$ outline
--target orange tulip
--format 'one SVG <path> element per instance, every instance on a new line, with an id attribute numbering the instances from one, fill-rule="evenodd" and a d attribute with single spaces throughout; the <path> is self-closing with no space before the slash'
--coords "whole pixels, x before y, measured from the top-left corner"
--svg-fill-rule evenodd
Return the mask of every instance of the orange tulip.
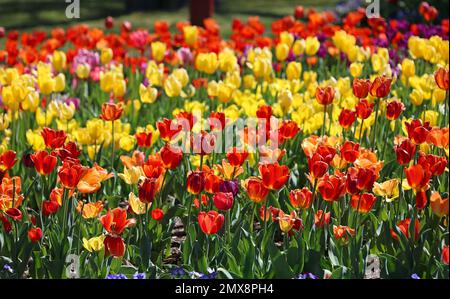
<path id="1" fill-rule="evenodd" d="M 102 106 L 102 113 L 100 117 L 102 119 L 106 121 L 114 121 L 120 118 L 122 114 L 123 110 L 123 108 L 121 104 L 109 103 L 104 103 Z"/>
<path id="2" fill-rule="evenodd" d="M 101 167 L 95 163 L 93 167 L 87 170 L 81 178 L 77 185 L 78 191 L 82 193 L 93 193 L 97 192 L 100 188 L 102 182 L 114 176 L 113 172 L 108 174 L 107 170 Z"/>
<path id="3" fill-rule="evenodd" d="M 328 105 L 330 105 L 333 101 L 335 93 L 335 92 L 333 88 L 334 87 L 328 86 L 324 88 L 321 87 L 317 87 L 315 96 L 318 103 L 325 106 Z"/>
<path id="4" fill-rule="evenodd" d="M 340 226 L 333 226 L 333 233 L 336 240 L 340 240 L 344 242 L 344 244 L 347 243 L 350 237 L 354 237 L 356 233 L 355 230 L 346 226 L 338 225 Z"/>
<path id="5" fill-rule="evenodd" d="M 401 220 L 397 225 L 398 228 L 406 238 L 409 238 L 410 237 L 409 232 L 409 228 L 411 223 L 411 219 L 410 218 L 406 218 L 408 219 Z M 417 240 L 419 235 L 420 223 L 418 219 L 415 220 L 414 229 L 414 235 L 415 233 L 414 239 Z M 399 239 L 396 233 L 392 228 L 391 231 L 391 235 L 394 239 L 398 241 Z"/>
<path id="6" fill-rule="evenodd" d="M 220 230 L 223 225 L 224 221 L 224 216 L 221 214 L 215 211 L 210 211 L 208 212 L 200 212 L 198 216 L 198 222 L 202 231 L 206 234 L 215 234 Z"/>
<path id="7" fill-rule="evenodd" d="M 81 214 L 84 219 L 89 219 L 96 218 L 102 210 L 104 205 L 102 201 L 83 203 L 82 201 L 78 201 L 77 210 L 77 212 Z"/>
<path id="8" fill-rule="evenodd" d="M 58 176 L 63 186 L 67 189 L 74 189 L 78 184 L 88 169 L 85 167 L 71 160 L 66 160 L 60 168 L 59 168 L 58 172 Z"/>
<path id="9" fill-rule="evenodd" d="M 239 150 L 235 147 L 232 148 L 227 151 L 226 157 L 231 165 L 237 167 L 242 166 L 243 162 L 244 163 L 248 156 L 248 152 L 247 152 L 243 150 Z"/>
<path id="10" fill-rule="evenodd" d="M 449 89 L 449 71 L 448 69 L 440 68 L 436 71 L 435 76 L 435 81 L 438 86 L 440 89 L 448 91 Z"/>
<path id="11" fill-rule="evenodd" d="M 366 98 L 368 96 L 371 84 L 370 80 L 366 79 L 359 79 L 355 78 L 353 82 L 352 89 L 353 87 L 353 93 L 355 96 L 356 97 L 360 99 Z"/>
<path id="12" fill-rule="evenodd" d="M 304 187 L 305 188 L 292 190 L 289 194 L 289 198 L 292 206 L 296 209 L 309 209 L 312 203 L 312 193 L 308 188 Z"/>
<path id="13" fill-rule="evenodd" d="M 143 166 L 145 162 L 145 154 L 137 150 L 133 152 L 132 157 L 126 156 L 121 156 L 120 158 L 125 167 L 130 168 L 131 168 L 134 166 Z"/>
<path id="14" fill-rule="evenodd" d="M 430 204 L 431 208 L 435 214 L 439 217 L 449 216 L 449 201 L 448 197 L 443 199 L 440 194 L 439 192 L 435 191 L 431 193 L 430 200 Z"/>
<path id="15" fill-rule="evenodd" d="M 246 191 L 249 198 L 251 200 L 254 202 L 259 203 L 263 202 L 266 198 L 268 194 L 269 190 L 265 187 L 261 179 L 257 177 L 251 177 L 241 182 L 242 186 Z"/>

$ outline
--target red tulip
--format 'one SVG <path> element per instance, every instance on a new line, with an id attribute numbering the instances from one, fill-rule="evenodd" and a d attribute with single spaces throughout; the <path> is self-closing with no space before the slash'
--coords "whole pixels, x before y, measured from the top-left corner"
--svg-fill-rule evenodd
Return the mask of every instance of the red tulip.
<path id="1" fill-rule="evenodd" d="M 152 140 L 153 136 L 152 132 L 147 133 L 145 132 L 139 132 L 141 133 L 136 133 L 135 136 L 138 146 L 143 148 L 147 148 L 151 146 L 152 144 Z"/>
<path id="2" fill-rule="evenodd" d="M 181 112 L 180 112 L 175 116 L 178 124 L 181 126 L 183 131 L 188 132 L 192 130 L 194 126 L 195 122 L 195 118 L 193 114 L 189 112 L 183 111 Z"/>
<path id="3" fill-rule="evenodd" d="M 397 100 L 393 100 L 387 104 L 386 111 L 386 116 L 388 120 L 394 120 L 398 119 L 400 115 L 405 109 L 405 107 L 403 103 Z"/>
<path id="4" fill-rule="evenodd" d="M 419 164 L 415 165 L 411 165 L 410 167 L 406 168 L 405 169 L 406 176 L 408 183 L 411 187 L 413 189 L 417 191 L 420 191 L 425 190 L 428 185 L 431 176 L 431 172 L 427 169 L 423 168 L 423 166 Z"/>
<path id="5" fill-rule="evenodd" d="M 259 106 L 256 112 L 257 117 L 260 119 L 270 120 L 270 119 L 272 115 L 272 107 L 268 105 L 263 105 Z"/>
<path id="6" fill-rule="evenodd" d="M 215 147 L 215 141 L 216 136 L 207 132 L 202 130 L 199 134 L 194 134 L 196 135 L 191 136 L 191 141 L 192 151 L 194 154 L 198 154 L 204 156 L 204 155 L 208 155 L 212 153 Z"/>
<path id="7" fill-rule="evenodd" d="M 42 232 L 41 228 L 37 227 L 35 228 L 31 228 L 28 232 L 28 237 L 31 242 L 37 243 L 42 237 Z"/>
<path id="8" fill-rule="evenodd" d="M 431 130 L 431 128 L 429 124 L 430 123 L 426 121 L 424 125 L 421 120 L 417 119 L 415 119 L 410 122 L 405 122 L 405 125 L 408 133 L 408 137 L 416 144 L 421 144 L 425 142 L 427 138 L 428 134 Z"/>
<path id="9" fill-rule="evenodd" d="M 87 168 L 76 163 L 71 160 L 66 160 L 63 164 L 59 169 L 58 172 L 58 176 L 60 180 L 62 185 L 67 189 L 74 189 L 78 184 L 80 180 L 83 176 L 87 170 Z"/>
<path id="10" fill-rule="evenodd" d="M 356 119 L 356 112 L 348 109 L 342 109 L 338 119 L 339 121 L 340 126 L 345 129 L 349 129 L 352 126 Z"/>
<path id="11" fill-rule="evenodd" d="M 159 188 L 158 184 L 157 179 L 153 178 L 145 178 L 145 179 L 139 186 L 138 190 L 139 200 L 144 203 L 151 203 L 155 198 Z"/>
<path id="12" fill-rule="evenodd" d="M 233 194 L 229 192 L 217 192 L 213 197 L 213 201 L 216 208 L 223 211 L 227 211 L 231 209 L 234 201 Z"/>
<path id="13" fill-rule="evenodd" d="M 330 105 L 333 101 L 335 93 L 335 92 L 333 88 L 334 87 L 328 86 L 324 88 L 321 87 L 317 87 L 315 96 L 318 103 L 325 106 L 328 105 Z"/>
<path id="14" fill-rule="evenodd" d="M 308 157 L 308 162 L 309 172 L 312 177 L 316 179 L 321 178 L 327 173 L 329 165 L 326 163 L 321 155 L 317 153 L 314 153 L 309 159 Z"/>
<path id="15" fill-rule="evenodd" d="M 63 148 L 57 149 L 55 152 L 58 157 L 60 157 L 61 161 L 63 161 L 67 159 L 68 158 L 74 159 L 76 160 L 81 155 L 81 151 L 78 148 L 76 143 L 72 141 L 71 141 L 66 144 L 65 144 Z"/>
<path id="16" fill-rule="evenodd" d="M 113 236 L 107 235 L 104 240 L 105 252 L 105 256 L 121 257 L 124 255 L 125 251 L 125 244 L 123 239 L 119 236 Z"/>
<path id="17" fill-rule="evenodd" d="M 364 119 L 362 120 L 369 118 L 373 111 L 374 104 L 373 103 L 369 103 L 366 99 L 361 99 L 363 100 L 360 100 L 356 107 L 356 113 L 359 119 Z"/>
<path id="18" fill-rule="evenodd" d="M 17 161 L 16 156 L 16 152 L 12 151 L 13 150 L 9 150 L 7 151 L 6 151 L 0 155 L 0 171 L 5 171 L 11 169 Z"/>
<path id="19" fill-rule="evenodd" d="M 325 175 L 319 182 L 318 186 L 318 190 L 322 196 L 325 201 L 331 202 L 339 200 L 345 193 L 346 189 L 345 186 L 345 177 L 337 175 Z"/>
<path id="20" fill-rule="evenodd" d="M 127 210 L 120 208 L 116 208 L 111 211 L 109 211 L 104 215 L 100 217 L 100 221 L 102 225 L 107 232 L 113 236 L 120 236 L 126 228 L 134 226 L 136 222 L 134 218 L 130 219 L 127 219 Z"/>
<path id="21" fill-rule="evenodd" d="M 444 246 L 442 250 L 441 259 L 444 264 L 449 265 L 449 246 L 447 245 L 445 246 Z"/>
<path id="22" fill-rule="evenodd" d="M 415 153 L 416 147 L 416 145 L 412 143 L 409 139 L 405 139 L 400 145 L 396 145 L 394 149 L 395 150 L 397 162 L 401 165 L 407 165 L 413 158 Z"/>
<path id="23" fill-rule="evenodd" d="M 411 219 L 409 218 L 408 218 L 401 221 L 397 224 L 397 226 L 402 233 L 406 238 L 409 238 L 410 237 L 409 232 L 409 227 L 411 223 Z M 414 225 L 414 232 L 415 234 L 414 239 L 417 240 L 419 235 L 420 223 L 418 219 L 416 219 Z M 392 228 L 391 231 L 391 235 L 394 239 L 398 241 L 399 239 L 396 233 Z"/>
<path id="24" fill-rule="evenodd" d="M 367 193 L 365 193 L 361 195 L 353 195 L 351 199 L 351 204 L 352 208 L 360 213 L 368 213 L 373 207 L 377 199 L 373 194 Z"/>
<path id="25" fill-rule="evenodd" d="M 109 16 L 105 18 L 105 26 L 107 29 L 111 29 L 114 25 L 114 21 L 113 17 Z"/>
<path id="26" fill-rule="evenodd" d="M 161 121 L 157 121 L 156 125 L 160 133 L 160 137 L 165 141 L 167 142 L 173 139 L 182 130 L 182 126 L 178 124 L 175 121 L 165 118 Z"/>
<path id="27" fill-rule="evenodd" d="M 437 156 L 432 154 L 428 154 L 428 155 L 422 152 L 419 152 L 419 157 L 417 163 L 421 165 L 425 169 L 429 170 L 433 176 L 439 176 L 443 174 L 447 165 L 447 161 L 446 157 Z"/>
<path id="28" fill-rule="evenodd" d="M 298 6 L 296 6 L 295 10 L 294 15 L 296 19 L 302 19 L 304 16 L 304 7 L 300 5 Z"/>
<path id="29" fill-rule="evenodd" d="M 15 221 L 21 221 L 22 219 L 22 213 L 19 209 L 15 208 L 8 208 L 5 212 L 6 216 L 7 215 Z"/>
<path id="30" fill-rule="evenodd" d="M 375 171 L 371 168 L 366 169 L 364 168 L 359 168 L 349 167 L 347 174 L 346 186 L 347 190 L 350 194 L 358 194 L 362 191 L 371 191 L 375 182 L 377 178 Z"/>
<path id="31" fill-rule="evenodd" d="M 352 87 L 353 89 L 353 93 L 355 96 L 356 97 L 360 99 L 366 98 L 368 96 L 371 84 L 370 80 L 366 79 L 356 79 L 358 78 L 354 79 Z"/>
<path id="32" fill-rule="evenodd" d="M 261 175 L 263 184 L 267 189 L 272 190 L 278 190 L 282 188 L 289 178 L 289 168 L 285 165 L 280 165 L 277 163 L 272 164 L 259 164 L 259 171 Z"/>
<path id="33" fill-rule="evenodd" d="M 200 212 L 198 216 L 198 220 L 201 230 L 206 234 L 215 234 L 220 230 L 223 225 L 224 221 L 224 216 L 215 211 L 211 211 L 207 212 Z"/>
<path id="34" fill-rule="evenodd" d="M 393 79 L 382 76 L 381 77 L 374 78 L 376 79 L 372 82 L 370 89 L 370 94 L 375 97 L 379 98 L 383 98 L 389 96 L 392 80 Z"/>
<path id="35" fill-rule="evenodd" d="M 50 149 L 55 149 L 63 147 L 66 139 L 67 137 L 65 132 L 61 130 L 61 131 L 54 130 L 49 128 L 44 128 L 41 133 L 42 136 L 44 140 L 46 146 L 52 148 Z"/>
<path id="36" fill-rule="evenodd" d="M 217 193 L 219 190 L 220 183 L 222 182 L 222 178 L 219 176 L 215 175 L 213 171 L 209 171 L 211 172 L 205 172 L 205 181 L 204 190 L 209 193 L 212 194 Z"/>
<path id="37" fill-rule="evenodd" d="M 425 208 L 428 201 L 428 200 L 427 196 L 426 191 L 421 190 L 416 192 L 416 208 L 417 210 L 421 210 Z"/>
<path id="38" fill-rule="evenodd" d="M 48 216 L 54 214 L 58 211 L 59 207 L 59 205 L 57 201 L 50 200 L 46 200 L 42 202 L 42 212 L 43 216 Z"/>
<path id="39" fill-rule="evenodd" d="M 201 171 L 193 171 L 189 173 L 188 172 L 187 181 L 187 188 L 188 192 L 195 195 L 198 194 L 203 191 L 205 182 L 204 173 Z"/>
<path id="40" fill-rule="evenodd" d="M 232 148 L 227 151 L 227 152 L 226 156 L 229 162 L 232 166 L 237 167 L 242 166 L 249 154 L 244 150 L 240 150 L 235 147 Z"/>
<path id="41" fill-rule="evenodd" d="M 221 131 L 225 129 L 226 121 L 225 114 L 222 112 L 212 112 L 211 111 L 210 116 L 208 119 L 208 123 L 210 127 L 211 130 L 219 130 Z"/>
<path id="42" fill-rule="evenodd" d="M 165 168 L 168 169 L 176 169 L 180 164 L 183 158 L 183 153 L 181 149 L 177 147 L 172 146 L 168 143 L 166 143 L 166 144 L 160 151 L 160 156 Z"/>
<path id="43" fill-rule="evenodd" d="M 164 214 L 163 210 L 159 208 L 156 208 L 152 210 L 151 215 L 152 219 L 154 219 L 156 221 L 161 221 L 163 219 L 164 215 Z"/>
<path id="44" fill-rule="evenodd" d="M 57 158 L 52 154 L 48 154 L 48 152 L 46 151 L 39 151 L 31 155 L 31 160 L 33 161 L 36 171 L 41 175 L 47 175 L 51 173 L 55 167 L 57 163 Z"/>
<path id="45" fill-rule="evenodd" d="M 282 143 L 287 140 L 293 139 L 297 134 L 300 130 L 300 129 L 297 124 L 294 121 L 290 120 L 288 121 L 283 121 L 278 131 L 279 137 L 280 142 Z"/>
<path id="46" fill-rule="evenodd" d="M 347 141 L 340 147 L 341 156 L 345 161 L 353 163 L 358 157 L 359 155 L 359 145 L 360 144 L 349 141 Z"/>

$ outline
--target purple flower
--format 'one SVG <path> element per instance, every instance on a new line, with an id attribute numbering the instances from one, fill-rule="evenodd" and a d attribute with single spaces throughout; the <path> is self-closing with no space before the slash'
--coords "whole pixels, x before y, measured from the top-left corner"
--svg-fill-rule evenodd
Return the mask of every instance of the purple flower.
<path id="1" fill-rule="evenodd" d="M 127 279 L 127 277 L 123 274 L 111 274 L 107 275 L 106 279 Z"/>
<path id="2" fill-rule="evenodd" d="M 219 191 L 221 192 L 228 193 L 232 193 L 234 198 L 235 197 L 236 197 L 239 191 L 239 183 L 236 181 L 231 180 L 227 181 L 225 180 L 221 182 L 219 186 Z"/>
<path id="3" fill-rule="evenodd" d="M 144 273 L 136 273 L 133 275 L 133 279 L 144 279 L 146 278 L 146 274 Z"/>
<path id="4" fill-rule="evenodd" d="M 319 278 L 313 274 L 308 272 L 306 273 L 302 273 L 297 276 L 297 279 L 312 279 L 314 280 Z"/>
<path id="5" fill-rule="evenodd" d="M 184 64 L 188 64 L 192 63 L 193 59 L 193 55 L 190 49 L 188 48 L 183 48 L 185 47 L 178 49 L 177 53 L 178 55 L 181 59 L 183 63 Z"/>
<path id="6" fill-rule="evenodd" d="M 411 278 L 416 280 L 421 279 L 416 273 L 415 273 L 411 275 Z"/>
<path id="7" fill-rule="evenodd" d="M 175 267 L 170 270 L 170 273 L 172 277 L 181 277 L 186 275 L 187 273 L 185 269 L 181 267 Z"/>

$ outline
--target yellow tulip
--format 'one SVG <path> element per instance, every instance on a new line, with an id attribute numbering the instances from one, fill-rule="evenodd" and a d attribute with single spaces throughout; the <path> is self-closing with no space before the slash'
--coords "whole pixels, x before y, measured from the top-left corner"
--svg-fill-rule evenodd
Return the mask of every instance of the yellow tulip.
<path id="1" fill-rule="evenodd" d="M 424 97 L 422 90 L 418 89 L 414 89 L 410 94 L 409 97 L 414 106 L 419 106 L 423 103 Z"/>
<path id="2" fill-rule="evenodd" d="M 106 237 L 105 235 L 99 235 L 101 236 L 90 238 L 89 240 L 85 238 L 82 239 L 83 243 L 83 246 L 87 251 L 92 252 L 97 252 L 103 250 L 104 246 L 104 241 Z"/>
<path id="3" fill-rule="evenodd" d="M 320 47 L 320 43 L 317 37 L 307 37 L 306 41 L 305 42 L 305 51 L 308 56 L 312 56 L 315 55 L 318 51 Z"/>
<path id="4" fill-rule="evenodd" d="M 349 68 L 351 76 L 354 78 L 357 78 L 361 76 L 364 65 L 364 64 L 358 62 L 354 62 L 350 64 L 350 68 Z"/>
<path id="5" fill-rule="evenodd" d="M 415 65 L 413 60 L 406 58 L 402 61 L 401 67 L 402 75 L 403 75 L 408 78 L 415 75 Z"/>
<path id="6" fill-rule="evenodd" d="M 198 54 L 195 63 L 196 68 L 199 70 L 208 74 L 213 74 L 216 70 L 218 66 L 218 58 L 216 54 L 217 53 L 210 52 L 212 53 L 202 53 Z"/>
<path id="7" fill-rule="evenodd" d="M 151 203 L 149 204 L 148 205 L 140 201 L 138 197 L 132 192 L 130 192 L 128 198 L 128 203 L 130 204 L 131 208 L 135 214 L 139 215 L 143 215 L 144 214 L 150 209 L 151 205 Z M 146 205 L 147 207 L 147 211 L 146 210 Z"/>
<path id="8" fill-rule="evenodd" d="M 113 56 L 113 52 L 111 48 L 104 47 L 106 48 L 102 48 L 101 51 L 100 58 L 101 64 L 107 64 L 112 60 Z"/>
<path id="9" fill-rule="evenodd" d="M 40 104 L 40 100 L 39 95 L 37 91 L 31 91 L 27 96 L 25 100 L 25 101 L 22 102 L 22 109 L 28 111 L 35 113 L 36 111 Z"/>
<path id="10" fill-rule="evenodd" d="M 259 78 L 263 78 L 267 79 L 272 73 L 272 64 L 270 60 L 266 59 L 262 59 L 258 58 L 259 59 L 256 59 L 253 65 L 253 70 L 255 77 Z"/>
<path id="11" fill-rule="evenodd" d="M 379 196 L 384 197 L 387 202 L 391 202 L 395 200 L 395 199 L 399 197 L 399 180 L 397 179 L 393 179 L 380 183 L 375 182 L 373 188 L 374 195 L 375 194 Z"/>
<path id="12" fill-rule="evenodd" d="M 293 45 L 292 50 L 295 55 L 298 56 L 303 54 L 305 50 L 305 40 L 303 39 L 298 39 L 300 40 L 296 40 Z"/>
<path id="13" fill-rule="evenodd" d="M 138 183 L 140 179 L 144 174 L 141 166 L 134 166 L 130 168 L 124 168 L 124 172 L 123 173 L 119 173 L 118 175 L 126 184 L 130 185 L 134 185 Z"/>
<path id="14" fill-rule="evenodd" d="M 91 68 L 90 67 L 88 64 L 85 64 L 81 63 L 83 64 L 78 64 L 76 69 L 76 73 L 78 77 L 79 78 L 84 80 L 88 78 L 90 73 Z"/>
<path id="15" fill-rule="evenodd" d="M 3 113 L 1 114 L 0 115 L 0 131 L 3 131 L 7 129 L 9 125 L 9 119 L 7 114 Z"/>
<path id="16" fill-rule="evenodd" d="M 286 31 L 285 31 L 280 34 L 280 42 L 285 44 L 288 45 L 289 48 L 291 48 L 294 42 L 294 38 L 293 34 L 290 33 Z"/>
<path id="17" fill-rule="evenodd" d="M 243 76 L 243 84 L 245 89 L 254 89 L 256 85 L 256 81 L 254 76 L 250 74 Z"/>
<path id="18" fill-rule="evenodd" d="M 286 114 L 289 110 L 292 104 L 293 98 L 291 91 L 287 89 L 285 89 L 279 93 L 277 101 L 281 108 L 283 112 L 283 114 Z"/>
<path id="19" fill-rule="evenodd" d="M 439 114 L 439 112 L 438 111 L 430 110 L 425 110 L 427 111 L 423 111 L 420 118 L 421 118 L 423 122 L 429 122 L 430 124 L 430 126 L 436 126 L 438 122 Z"/>
<path id="20" fill-rule="evenodd" d="M 126 91 L 126 81 L 123 79 L 118 79 L 120 80 L 115 80 L 113 87 L 113 93 L 115 97 L 122 97 L 125 95 Z"/>
<path id="21" fill-rule="evenodd" d="M 279 43 L 276 47 L 275 51 L 276 55 L 276 58 L 280 61 L 285 61 L 287 58 L 289 54 L 289 50 L 290 50 L 288 45 L 283 43 Z"/>
<path id="22" fill-rule="evenodd" d="M 27 143 L 31 145 L 34 151 L 43 150 L 46 148 L 44 140 L 41 134 L 35 132 L 30 129 L 26 132 Z"/>
<path id="23" fill-rule="evenodd" d="M 293 61 L 289 63 L 286 69 L 286 73 L 288 81 L 289 80 L 297 80 L 300 78 L 302 70 L 302 63 Z"/>
<path id="24" fill-rule="evenodd" d="M 63 73 L 59 73 L 54 79 L 54 92 L 59 93 L 63 92 L 65 89 L 65 77 Z"/>
<path id="25" fill-rule="evenodd" d="M 186 43 L 190 46 L 192 46 L 197 42 L 198 38 L 199 31 L 197 26 L 185 26 L 183 29 L 184 38 Z"/>
<path id="26" fill-rule="evenodd" d="M 67 121 L 71 120 L 72 119 L 74 115 L 76 110 L 75 106 L 73 102 L 68 102 L 70 103 L 62 103 L 59 105 L 60 119 Z"/>
<path id="27" fill-rule="evenodd" d="M 151 45 L 151 49 L 152 57 L 156 62 L 160 62 L 164 59 L 167 48 L 166 44 L 158 41 L 157 42 L 153 42 Z"/>
<path id="28" fill-rule="evenodd" d="M 222 82 L 221 81 L 218 85 L 217 93 L 217 97 L 220 102 L 225 103 L 229 102 L 232 98 L 234 90 L 235 89 L 231 86 Z"/>
<path id="29" fill-rule="evenodd" d="M 180 68 L 173 70 L 172 74 L 177 78 L 180 83 L 181 83 L 182 87 L 185 87 L 189 82 L 189 76 L 187 72 L 184 68 Z"/>
<path id="30" fill-rule="evenodd" d="M 95 118 L 87 121 L 86 126 L 87 132 L 92 141 L 98 145 L 102 143 L 104 139 L 105 130 L 104 123 L 101 119 L 95 119 Z"/>
<path id="31" fill-rule="evenodd" d="M 130 151 L 134 148 L 136 141 L 135 137 L 132 135 L 127 135 L 120 138 L 119 144 L 121 149 L 128 152 L 129 151 Z"/>
<path id="32" fill-rule="evenodd" d="M 51 123 L 53 118 L 53 114 L 48 112 L 43 111 L 40 107 L 36 110 L 36 121 L 38 125 L 38 126 L 42 127 L 49 126 Z"/>
<path id="33" fill-rule="evenodd" d="M 228 49 L 226 49 L 221 52 L 220 52 L 218 57 L 219 61 L 219 67 L 221 71 L 226 72 L 231 72 L 237 69 L 239 69 L 237 61 L 237 58 L 232 50 Z"/>
<path id="34" fill-rule="evenodd" d="M 140 84 L 139 92 L 141 101 L 144 103 L 154 103 L 156 100 L 158 92 L 157 92 L 156 88 L 154 88 L 150 86 L 145 87 L 145 85 L 144 84 Z"/>
<path id="35" fill-rule="evenodd" d="M 65 52 L 61 51 L 54 51 L 54 52 L 51 59 L 53 67 L 58 73 L 66 68 L 66 61 L 67 61 Z"/>
<path id="36" fill-rule="evenodd" d="M 177 77 L 172 74 L 172 75 L 169 76 L 164 83 L 164 90 L 167 96 L 170 97 L 175 97 L 180 96 L 182 90 L 182 86 L 181 82 L 177 79 Z"/>

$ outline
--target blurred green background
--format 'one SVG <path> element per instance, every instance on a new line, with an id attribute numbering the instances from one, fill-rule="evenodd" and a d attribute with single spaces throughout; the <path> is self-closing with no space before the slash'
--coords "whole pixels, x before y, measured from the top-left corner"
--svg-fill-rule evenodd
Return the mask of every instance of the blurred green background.
<path id="1" fill-rule="evenodd" d="M 66 27 L 74 23 L 81 22 L 102 27 L 104 18 L 109 15 L 113 16 L 118 24 L 126 20 L 130 21 L 135 28 L 140 27 L 150 29 L 155 20 L 166 20 L 171 23 L 181 20 L 189 20 L 189 0 L 80 0 L 80 19 L 67 19 L 65 13 L 66 8 L 69 4 L 64 0 L 0 0 L 0 25 L 8 30 L 15 29 L 29 31 L 37 28 L 47 30 L 55 26 L 61 26 Z M 302 5 L 306 8 L 312 7 L 317 10 L 330 9 L 336 9 L 340 11 L 338 7 L 356 7 L 360 4 L 366 5 L 366 0 L 215 0 L 215 19 L 220 23 L 223 36 L 229 36 L 232 17 L 243 18 L 254 15 L 259 15 L 263 23 L 270 27 L 271 22 L 286 15 L 292 15 L 296 5 Z M 411 19 L 420 20 L 417 9 L 421 0 L 380 0 L 381 6 L 381 15 L 386 16 L 407 17 Z M 440 17 L 448 18 L 449 0 L 432 0 L 428 1 L 440 10 Z"/>

